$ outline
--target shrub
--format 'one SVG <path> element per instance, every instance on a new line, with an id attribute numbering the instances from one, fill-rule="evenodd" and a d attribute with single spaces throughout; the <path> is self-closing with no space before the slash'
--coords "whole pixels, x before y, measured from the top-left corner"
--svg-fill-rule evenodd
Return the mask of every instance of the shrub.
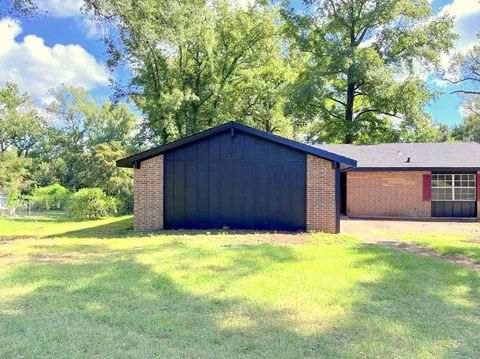
<path id="1" fill-rule="evenodd" d="M 70 203 L 70 213 L 74 218 L 83 219 L 95 219 L 104 217 L 110 215 L 116 214 L 117 201 L 113 198 L 108 196 L 99 188 L 84 188 L 73 194 Z"/>
<path id="2" fill-rule="evenodd" d="M 116 198 L 118 201 L 118 205 L 117 210 L 119 214 L 129 214 L 133 212 L 133 180 L 130 173 L 122 171 L 117 175 L 110 178 L 107 184 L 104 188 L 105 192 L 109 195 Z M 123 169 L 117 169 L 120 170 L 125 170 Z"/>
<path id="3" fill-rule="evenodd" d="M 31 197 L 33 204 L 36 209 L 45 210 L 62 210 L 67 209 L 71 194 L 69 190 L 59 184 L 54 184 L 49 186 L 43 187 L 39 187 L 35 189 Z"/>

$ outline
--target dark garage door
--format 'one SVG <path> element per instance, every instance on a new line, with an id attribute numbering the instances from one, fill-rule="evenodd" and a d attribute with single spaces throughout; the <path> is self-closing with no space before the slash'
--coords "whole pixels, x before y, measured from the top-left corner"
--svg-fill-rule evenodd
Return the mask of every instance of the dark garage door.
<path id="1" fill-rule="evenodd" d="M 166 228 L 195 228 L 202 229 L 215 228 L 301 230 L 305 230 L 306 162 L 306 154 L 287 147 L 237 130 L 235 132 L 227 131 L 198 141 L 165 153 L 165 187 L 164 216 Z"/>

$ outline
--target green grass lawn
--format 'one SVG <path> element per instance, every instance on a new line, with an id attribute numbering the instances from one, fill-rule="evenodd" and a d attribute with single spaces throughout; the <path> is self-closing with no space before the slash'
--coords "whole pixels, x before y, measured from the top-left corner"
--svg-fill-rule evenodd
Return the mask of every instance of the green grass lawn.
<path id="1" fill-rule="evenodd" d="M 413 358 L 443 357 L 476 358 L 480 356 L 480 274 L 455 265 L 381 246 L 363 244 L 350 237 L 317 234 L 291 237 L 305 239 L 304 244 L 274 244 L 275 235 L 214 232 L 163 232 L 142 235 L 131 231 L 131 219 L 125 217 L 99 221 L 75 222 L 50 220 L 0 220 L 0 304 L 0 358 L 68 357 L 135 358 L 179 357 L 186 358 L 232 357 L 271 358 Z"/>
<path id="2" fill-rule="evenodd" d="M 129 216 L 98 220 L 84 221 L 76 221 L 61 215 L 47 216 L 43 215 L 41 216 L 23 217 L 16 219 L 12 219 L 4 217 L 0 217 L 0 239 L 7 239 L 32 238 L 63 235 L 68 232 L 81 231 L 83 235 L 94 237 L 99 230 L 103 235 L 114 230 L 117 235 L 119 230 L 131 229 L 133 226 L 130 220 L 126 220 Z M 91 231 L 88 229 L 94 229 Z"/>

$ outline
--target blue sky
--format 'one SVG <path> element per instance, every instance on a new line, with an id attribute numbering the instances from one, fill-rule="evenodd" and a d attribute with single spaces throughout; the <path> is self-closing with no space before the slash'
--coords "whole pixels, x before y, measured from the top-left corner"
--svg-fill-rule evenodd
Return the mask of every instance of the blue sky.
<path id="1" fill-rule="evenodd" d="M 0 19 L 0 85 L 7 81 L 15 81 L 25 90 L 29 91 L 37 102 L 49 102 L 48 89 L 63 83 L 86 87 L 97 99 L 107 99 L 112 92 L 108 85 L 108 74 L 104 66 L 106 58 L 105 49 L 101 39 L 99 30 L 94 23 L 83 17 L 79 10 L 82 0 L 36 0 L 42 9 L 46 11 L 46 16 L 38 16 L 30 20 L 14 21 L 10 19 Z M 448 13 L 455 16 L 455 31 L 461 36 L 456 45 L 457 51 L 463 51 L 474 43 L 476 32 L 480 31 L 480 2 L 476 0 L 431 0 L 435 13 Z M 436 101 L 431 103 L 428 108 L 435 120 L 451 125 L 461 122 L 461 99 L 456 95 L 449 94 L 455 88 L 428 75 L 430 87 L 443 93 Z M 443 63 L 448 64 L 448 57 L 444 57 Z M 239 2 L 253 0 L 231 0 Z M 299 0 L 293 1 L 299 4 Z"/>

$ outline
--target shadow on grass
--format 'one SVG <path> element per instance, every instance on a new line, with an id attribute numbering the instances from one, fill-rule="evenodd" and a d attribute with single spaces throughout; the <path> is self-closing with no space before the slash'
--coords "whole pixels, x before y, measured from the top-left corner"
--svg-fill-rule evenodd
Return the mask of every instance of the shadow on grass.
<path id="1" fill-rule="evenodd" d="M 136 237 L 141 238 L 155 236 L 180 236 L 184 235 L 188 236 L 199 235 L 220 235 L 231 234 L 236 235 L 260 233 L 276 233 L 292 235 L 304 235 L 304 232 L 275 232 L 251 230 L 233 230 L 223 229 L 201 230 L 193 230 L 187 229 L 173 230 L 133 231 L 133 218 L 126 218 L 103 224 L 96 226 L 49 235 L 44 238 L 66 237 L 67 238 L 95 238 L 104 239 L 125 237 L 123 238 Z"/>
<path id="2" fill-rule="evenodd" d="M 137 232 L 133 231 L 133 218 L 120 218 L 110 222 L 76 230 L 68 231 L 61 233 L 54 234 L 46 236 L 46 238 L 64 237 L 69 238 L 97 238 L 104 239 L 108 238 L 127 237 L 133 237 L 138 236 Z"/>
<path id="3" fill-rule="evenodd" d="M 20 214 L 16 216 L 10 216 L 0 217 L 1 218 L 13 221 L 19 223 L 23 223 L 28 224 L 33 222 L 46 223 L 55 223 L 78 222 L 85 222 L 89 220 L 85 219 L 76 219 L 69 216 L 63 212 L 55 212 L 51 213 L 47 212 L 45 213 L 35 213 L 31 215 L 25 214 Z"/>
<path id="4" fill-rule="evenodd" d="M 348 246 L 348 252 L 355 260 L 349 266 L 382 272 L 380 279 L 372 282 L 356 282 L 354 286 L 334 293 L 337 301 L 363 293 L 350 305 L 345 307 L 345 314 L 333 325 L 322 326 L 322 315 L 312 319 L 321 328 L 312 333 L 304 332 L 295 319 L 301 307 L 292 302 L 290 307 L 262 304 L 243 296 L 230 296 L 228 290 L 249 276 L 260 276 L 267 270 L 274 272 L 301 264 L 304 258 L 293 247 L 265 245 L 229 247 L 218 250 L 194 247 L 187 243 L 173 241 L 129 250 L 110 250 L 102 244 L 45 247 L 45 251 L 91 255 L 79 263 L 61 263 L 50 257 L 45 261 L 32 261 L 13 270 L 2 280 L 10 286 L 30 288 L 6 301 L 0 315 L 0 353 L 2 357 L 25 356 L 62 357 L 265 357 L 269 358 L 312 357 L 358 358 L 373 357 L 478 357 L 480 350 L 479 292 L 480 278 L 477 274 L 454 266 L 372 245 Z M 278 296 L 290 285 L 279 281 Z M 149 259 L 153 264 L 144 263 L 144 254 L 157 254 Z M 223 253 L 224 262 L 208 263 Z M 310 293 L 298 293 L 299 297 Z M 315 276 L 323 273 L 311 272 Z"/>
<path id="5" fill-rule="evenodd" d="M 100 219 L 98 221 L 90 220 L 74 220 L 66 218 L 62 219 L 15 219 L 9 218 L 7 223 L 3 225 L 7 233 L 0 233 L 0 240 L 7 240 L 36 238 L 55 238 L 59 237 L 82 238 L 102 238 L 131 237 L 138 236 L 133 230 L 132 218 L 118 217 L 119 218 Z M 67 230 L 71 228 L 70 224 L 75 228 L 81 227 L 81 229 Z M 15 227 L 11 228 L 11 223 L 15 223 Z"/>

